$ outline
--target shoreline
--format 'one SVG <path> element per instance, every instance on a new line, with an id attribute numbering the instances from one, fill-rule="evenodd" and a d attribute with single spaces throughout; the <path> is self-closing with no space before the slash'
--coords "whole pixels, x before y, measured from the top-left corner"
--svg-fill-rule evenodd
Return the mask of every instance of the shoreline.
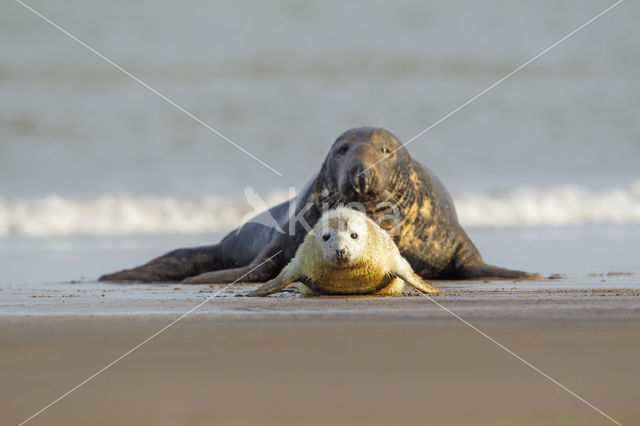
<path id="1" fill-rule="evenodd" d="M 211 299 L 223 285 L 188 285 L 176 283 L 158 284 L 121 284 L 86 282 L 59 283 L 22 285 L 14 284 L 0 286 L 0 317 L 97 316 L 180 315 L 209 298 L 208 302 L 191 314 L 215 317 L 232 315 L 252 318 L 278 316 L 313 316 L 321 319 L 329 316 L 348 317 L 354 315 L 371 315 L 386 318 L 404 317 L 437 318 L 450 315 L 427 298 L 410 289 L 398 297 L 362 296 L 342 296 L 300 297 L 295 285 L 278 294 L 263 298 L 247 298 L 244 294 L 258 287 L 257 283 L 236 283 Z M 431 296 L 433 300 L 471 318 L 485 319 L 590 318 L 594 316 L 615 319 L 640 319 L 640 286 L 635 275 L 617 274 L 613 276 L 599 276 L 532 281 L 507 281 L 475 282 L 433 281 L 434 285 L 442 290 L 442 295 Z"/>

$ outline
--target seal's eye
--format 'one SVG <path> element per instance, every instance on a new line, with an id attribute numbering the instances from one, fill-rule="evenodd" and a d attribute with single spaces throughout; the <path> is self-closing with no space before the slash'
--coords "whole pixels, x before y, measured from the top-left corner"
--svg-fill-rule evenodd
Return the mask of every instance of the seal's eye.
<path id="1" fill-rule="evenodd" d="M 358 238 L 358 234 L 356 233 L 351 233 L 351 237 L 352 239 L 356 239 Z"/>
<path id="2" fill-rule="evenodd" d="M 348 147 L 347 145 L 342 145 L 337 151 L 336 150 L 337 154 L 341 155 L 347 152 L 348 151 Z"/>
<path id="3" fill-rule="evenodd" d="M 322 237 L 324 241 L 328 241 L 330 238 L 330 234 L 324 234 L 326 235 L 322 235 L 324 236 Z"/>
<path id="4" fill-rule="evenodd" d="M 390 153 L 390 152 L 389 148 L 385 146 L 386 147 L 382 147 L 381 150 L 382 153 L 386 154 Z"/>

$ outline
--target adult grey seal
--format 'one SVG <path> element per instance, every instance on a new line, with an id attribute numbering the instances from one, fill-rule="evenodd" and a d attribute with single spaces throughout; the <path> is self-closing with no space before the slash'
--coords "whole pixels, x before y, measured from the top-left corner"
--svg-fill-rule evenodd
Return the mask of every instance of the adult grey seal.
<path id="1" fill-rule="evenodd" d="M 402 293 L 405 282 L 419 291 L 429 294 L 437 294 L 441 292 L 425 282 L 414 272 L 409 264 L 401 255 L 389 234 L 381 228 L 363 213 L 347 207 L 340 207 L 324 213 L 318 222 L 307 235 L 291 261 L 275 278 L 248 294 L 248 296 L 264 296 L 278 292 L 294 282 L 299 282 L 298 287 L 302 295 L 362 295 L 366 294 L 385 295 L 396 295 Z"/>
<path id="2" fill-rule="evenodd" d="M 247 282 L 265 282 L 276 277 L 293 257 L 308 231 L 315 225 L 324 211 L 338 206 L 356 202 L 374 222 L 390 233 L 403 257 L 407 259 L 414 271 L 424 279 L 508 279 L 534 277 L 538 276 L 486 264 L 477 249 L 459 224 L 452 199 L 438 178 L 426 167 L 413 160 L 395 136 L 383 129 L 366 127 L 347 130 L 334 142 L 318 173 L 296 198 L 293 214 L 289 214 L 289 202 L 284 202 L 263 213 L 276 221 L 281 229 L 261 225 L 268 222 L 259 218 L 228 234 L 219 244 L 174 250 L 139 267 L 101 276 L 100 281 L 168 282 L 191 278 L 185 282 L 227 283 L 240 279 Z M 195 276 L 208 273 L 200 278 Z"/>

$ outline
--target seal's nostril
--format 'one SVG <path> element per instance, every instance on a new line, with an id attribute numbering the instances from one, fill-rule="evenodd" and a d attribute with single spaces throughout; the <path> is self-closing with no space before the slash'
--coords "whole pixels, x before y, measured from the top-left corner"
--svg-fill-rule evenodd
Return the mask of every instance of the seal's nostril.
<path id="1" fill-rule="evenodd" d="M 360 193 L 364 189 L 363 184 L 364 180 L 362 175 L 360 175 L 361 169 L 357 167 L 353 167 L 349 173 L 349 181 L 353 190 L 357 193 Z"/>
<path id="2" fill-rule="evenodd" d="M 371 169 L 366 168 L 366 164 L 358 164 L 349 168 L 348 179 L 349 186 L 354 196 L 360 196 L 369 195 L 375 193 L 378 184 L 375 171 Z"/>
<path id="3" fill-rule="evenodd" d="M 367 175 L 364 173 L 362 173 L 358 175 L 358 184 L 361 192 L 366 192 L 367 186 L 367 180 L 368 182 Z"/>
<path id="4" fill-rule="evenodd" d="M 371 170 L 367 169 L 360 175 L 364 178 L 364 182 L 363 189 L 367 188 L 371 188 L 373 179 L 373 174 Z"/>

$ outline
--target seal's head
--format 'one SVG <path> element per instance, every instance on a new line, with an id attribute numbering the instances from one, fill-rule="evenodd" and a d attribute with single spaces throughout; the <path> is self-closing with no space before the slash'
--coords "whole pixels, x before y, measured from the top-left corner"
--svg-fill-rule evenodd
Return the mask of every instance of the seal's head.
<path id="1" fill-rule="evenodd" d="M 402 173 L 401 169 L 410 163 L 410 157 L 396 137 L 386 130 L 379 128 L 364 127 L 349 130 L 340 135 L 331 148 L 323 167 L 328 178 L 333 181 L 335 189 L 350 200 L 365 201 L 377 198 L 389 185 L 395 173 Z"/>
<path id="2" fill-rule="evenodd" d="M 326 262 L 337 267 L 347 267 L 355 262 L 365 254 L 368 236 L 368 228 L 367 219 L 365 215 L 353 209 L 344 207 L 340 207 L 329 211 L 324 214 L 316 225 L 316 230 L 315 237 L 318 245 L 321 249 L 322 255 Z"/>

